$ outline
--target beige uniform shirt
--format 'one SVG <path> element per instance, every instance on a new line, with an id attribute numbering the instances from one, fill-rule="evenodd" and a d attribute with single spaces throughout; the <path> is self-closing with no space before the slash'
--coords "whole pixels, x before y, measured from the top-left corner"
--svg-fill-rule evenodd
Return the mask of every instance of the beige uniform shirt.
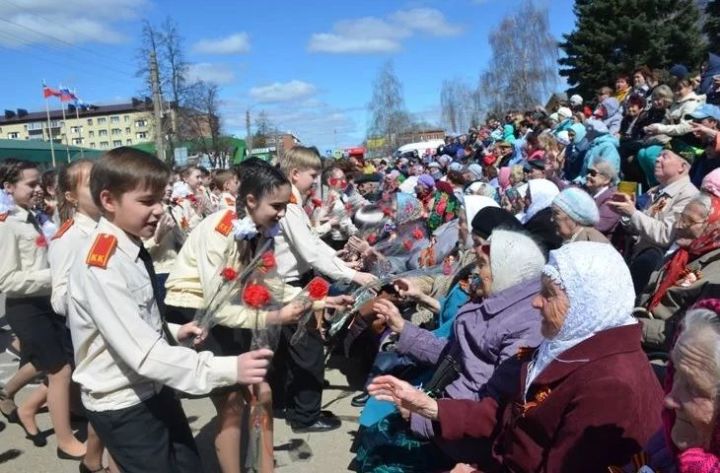
<path id="1" fill-rule="evenodd" d="M 49 296 L 51 292 L 51 276 L 47 258 L 47 241 L 29 220 L 29 212 L 18 206 L 11 213 L 0 216 L 0 250 L 2 254 L 0 261 L 0 291 L 8 298 L 18 298 L 30 296 Z"/>
<path id="2" fill-rule="evenodd" d="M 209 216 L 192 231 L 179 253 L 167 279 L 166 286 L 167 291 L 165 303 L 169 306 L 198 309 L 205 308 L 216 293 L 223 282 L 221 273 L 224 268 L 230 266 L 237 268 L 237 246 L 231 229 L 226 233 L 227 225 L 231 227 L 235 214 L 230 210 L 216 212 Z M 239 303 L 238 295 L 237 291 L 229 295 L 229 300 L 236 300 L 238 303 L 223 304 L 213 316 L 216 324 L 236 328 L 253 328 L 257 325 L 265 327 L 267 312 L 248 308 Z M 264 284 L 275 294 L 284 291 L 279 297 L 288 303 L 301 289 L 284 285 L 281 281 L 265 280 Z"/>
<path id="3" fill-rule="evenodd" d="M 136 405 L 158 393 L 164 385 L 193 394 L 205 394 L 216 388 L 237 383 L 237 361 L 235 357 L 216 357 L 210 352 L 198 352 L 189 348 L 169 345 L 163 335 L 162 322 L 154 296 L 151 280 L 139 255 L 141 242 L 131 238 L 122 230 L 103 218 L 78 257 L 71 267 L 68 285 L 69 301 L 68 319 L 75 353 L 76 368 L 72 379 L 80 385 L 82 400 L 85 407 L 93 411 L 117 410 Z M 99 234 L 111 235 L 117 239 L 117 246 L 107 257 L 105 269 L 86 263 Z M 175 336 L 179 326 L 170 323 L 168 329 Z"/>
<path id="4" fill-rule="evenodd" d="M 220 196 L 217 203 L 217 210 L 231 210 L 236 211 L 236 199 L 231 193 L 223 192 Z"/>
<path id="5" fill-rule="evenodd" d="M 203 216 L 199 213 L 191 201 L 187 199 L 181 199 L 176 204 L 171 205 L 171 213 L 175 220 L 177 225 L 181 231 L 187 234 L 191 231 L 203 220 Z"/>
<path id="6" fill-rule="evenodd" d="M 319 237 L 313 230 L 309 218 L 301 205 L 290 203 L 287 207 L 285 216 L 280 221 L 281 232 L 275 238 L 275 250 L 279 276 L 289 282 L 296 282 L 305 274 L 313 269 L 334 280 L 352 280 L 357 272 L 350 268 L 339 258 L 335 256 L 335 251 L 325 243 Z M 292 192 L 296 202 L 302 203 L 302 198 L 297 190 L 293 185 Z"/>
<path id="7" fill-rule="evenodd" d="M 52 289 L 51 302 L 54 312 L 63 316 L 67 316 L 68 302 L 67 286 L 70 268 L 87 243 L 89 236 L 97 226 L 97 222 L 81 213 L 76 213 L 73 218 L 69 227 L 61 227 L 57 235 L 51 240 L 48 255 L 52 280 Z"/>

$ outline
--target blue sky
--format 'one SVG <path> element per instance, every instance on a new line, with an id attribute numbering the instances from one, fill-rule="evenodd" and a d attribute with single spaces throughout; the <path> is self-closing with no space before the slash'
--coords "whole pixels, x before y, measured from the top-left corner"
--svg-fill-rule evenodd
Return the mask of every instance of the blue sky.
<path id="1" fill-rule="evenodd" d="M 294 132 L 305 143 L 317 145 L 320 149 L 353 146 L 362 141 L 368 121 L 366 107 L 371 95 L 373 79 L 384 62 L 392 58 L 397 75 L 403 84 L 407 110 L 432 123 L 439 123 L 439 91 L 443 80 L 458 77 L 474 85 L 489 59 L 488 32 L 507 14 L 518 10 L 522 0 L 425 0 L 307 1 L 267 0 L 263 1 L 115 0 L 0 0 L 0 57 L 3 65 L 0 77 L 0 108 L 42 110 L 41 82 L 76 88 L 81 98 L 91 103 L 110 103 L 127 100 L 142 90 L 141 80 L 135 77 L 140 30 L 143 18 L 157 25 L 168 15 L 175 19 L 181 32 L 193 76 L 217 82 L 221 87 L 225 131 L 245 137 L 245 110 L 249 108 L 254 115 L 263 109 L 280 129 Z M 535 0 L 540 4 L 549 6 L 552 33 L 557 37 L 573 29 L 572 0 Z"/>

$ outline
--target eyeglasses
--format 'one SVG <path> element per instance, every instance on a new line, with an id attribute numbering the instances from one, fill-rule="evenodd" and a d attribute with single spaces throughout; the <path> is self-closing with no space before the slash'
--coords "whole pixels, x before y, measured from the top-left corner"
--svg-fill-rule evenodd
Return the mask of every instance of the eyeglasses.
<path id="1" fill-rule="evenodd" d="M 705 223 L 707 221 L 704 219 L 699 221 L 691 219 L 690 217 L 685 214 L 681 213 L 676 213 L 676 225 L 684 228 L 691 227 L 695 225 L 700 225 Z"/>
<path id="2" fill-rule="evenodd" d="M 596 177 L 598 175 L 598 171 L 594 169 L 589 169 L 587 173 L 587 175 L 591 176 L 592 177 Z"/>

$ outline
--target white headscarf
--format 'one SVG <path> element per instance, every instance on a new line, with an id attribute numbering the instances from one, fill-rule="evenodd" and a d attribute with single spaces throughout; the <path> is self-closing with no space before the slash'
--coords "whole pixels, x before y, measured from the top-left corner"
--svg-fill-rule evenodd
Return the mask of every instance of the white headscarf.
<path id="1" fill-rule="evenodd" d="M 499 207 L 498 203 L 493 199 L 489 197 L 480 195 L 466 195 L 464 201 L 464 207 L 468 226 L 470 226 L 476 214 L 485 207 Z"/>
<path id="2" fill-rule="evenodd" d="M 188 184 L 183 181 L 176 181 L 173 185 L 171 198 L 174 199 L 183 198 L 187 197 L 193 193 Z"/>
<path id="3" fill-rule="evenodd" d="M 528 190 L 530 193 L 531 199 L 531 203 L 525 212 L 522 219 L 522 224 L 526 223 L 539 212 L 551 206 L 553 200 L 560 192 L 557 186 L 552 182 L 546 179 L 532 179 L 528 181 Z"/>
<path id="4" fill-rule="evenodd" d="M 569 301 L 569 307 L 563 324 L 558 334 L 551 339 L 546 339 L 541 343 L 534 361 L 530 366 L 525 387 L 525 393 L 535 378 L 553 361 L 572 362 L 586 361 L 559 358 L 564 352 L 601 331 L 612 328 L 638 323 L 631 315 L 634 304 L 635 294 L 629 270 L 622 257 L 610 244 L 594 242 L 574 242 L 550 252 L 548 264 L 543 268 L 543 275 L 549 277 L 565 291 Z"/>
<path id="5" fill-rule="evenodd" d="M 530 236 L 519 232 L 500 229 L 495 229 L 489 238 L 490 250 L 490 265 L 492 276 L 492 292 L 495 294 L 516 285 L 529 280 L 537 281 L 545 263 L 545 257 L 538 245 Z"/>

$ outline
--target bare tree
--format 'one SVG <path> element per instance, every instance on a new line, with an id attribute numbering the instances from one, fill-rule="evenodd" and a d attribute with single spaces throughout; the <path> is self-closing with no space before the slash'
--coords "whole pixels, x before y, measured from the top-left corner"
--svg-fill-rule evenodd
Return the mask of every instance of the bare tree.
<path id="1" fill-rule="evenodd" d="M 381 68 L 373 86 L 373 95 L 368 106 L 371 116 L 368 128 L 368 138 L 385 138 L 385 145 L 380 151 L 388 154 L 395 148 L 397 136 L 411 127 L 412 119 L 406 110 L 402 90 L 402 85 L 395 73 L 392 62 L 388 61 Z"/>
<path id="2" fill-rule="evenodd" d="M 528 109 L 544 102 L 553 91 L 558 81 L 557 69 L 558 47 L 557 40 L 550 34 L 548 11 L 546 7 L 537 7 L 532 0 L 525 0 L 516 13 L 506 16 L 489 37 L 492 55 L 487 71 L 481 75 L 479 88 L 486 112 L 500 115 L 512 109 Z"/>
<path id="3" fill-rule="evenodd" d="M 212 166 L 216 168 L 223 168 L 227 166 L 230 142 L 222 136 L 222 125 L 219 110 L 220 105 L 218 85 L 211 82 L 199 81 L 190 85 L 184 93 L 186 97 L 186 106 L 183 112 L 185 118 L 183 122 L 184 128 L 183 132 L 188 136 L 192 136 L 192 142 L 196 145 L 197 150 L 208 156 Z"/>
<path id="4" fill-rule="evenodd" d="M 479 113 L 477 100 L 477 92 L 473 91 L 469 85 L 459 78 L 443 81 L 440 96 L 442 122 L 449 131 L 464 131 L 473 125 L 477 125 L 479 121 Z"/>
<path id="5" fill-rule="evenodd" d="M 267 147 L 272 140 L 273 136 L 277 134 L 278 130 L 265 111 L 261 110 L 255 119 L 255 133 L 253 136 L 253 146 L 259 148 Z"/>

